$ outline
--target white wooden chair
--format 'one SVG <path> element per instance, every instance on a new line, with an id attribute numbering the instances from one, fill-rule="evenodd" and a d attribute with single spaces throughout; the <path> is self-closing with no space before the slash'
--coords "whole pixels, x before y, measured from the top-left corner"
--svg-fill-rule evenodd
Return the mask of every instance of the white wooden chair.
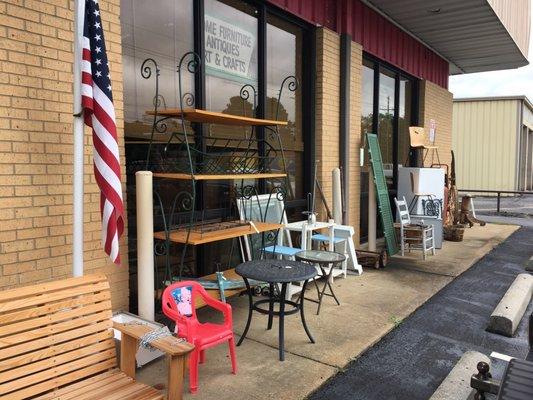
<path id="1" fill-rule="evenodd" d="M 405 247 L 408 246 L 410 252 L 411 248 L 421 249 L 423 253 L 423 259 L 426 260 L 426 253 L 430 251 L 435 255 L 435 247 L 433 227 L 432 225 L 423 225 L 411 224 L 411 221 L 407 204 L 404 196 L 402 200 L 394 199 L 398 212 L 400 222 L 394 225 L 399 228 L 400 232 L 401 255 L 405 256 Z"/>
<path id="2" fill-rule="evenodd" d="M 358 263 L 353 238 L 355 231 L 352 226 L 335 224 L 333 227 L 333 242 L 336 250 L 342 253 L 347 257 L 341 268 L 333 272 L 332 276 L 335 277 L 342 275 L 346 279 L 348 265 L 350 264 L 352 268 L 356 271 L 358 275 L 361 275 L 363 271 L 362 266 Z M 330 240 L 329 236 L 322 234 L 316 234 L 312 236 L 312 240 L 316 242 L 328 244 Z"/>

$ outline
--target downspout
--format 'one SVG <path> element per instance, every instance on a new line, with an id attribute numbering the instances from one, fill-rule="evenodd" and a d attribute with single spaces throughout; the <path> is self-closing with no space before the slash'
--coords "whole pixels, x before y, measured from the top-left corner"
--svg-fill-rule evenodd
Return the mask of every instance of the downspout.
<path id="1" fill-rule="evenodd" d="M 350 169 L 349 159 L 350 161 L 350 104 L 351 82 L 351 35 L 344 33 L 341 34 L 340 69 L 340 119 L 339 152 L 340 166 L 342 171 L 341 182 L 343 190 L 342 193 L 342 201 L 343 205 L 342 214 L 342 219 L 344 226 L 349 224 L 348 206 L 350 177 L 349 171 Z"/>

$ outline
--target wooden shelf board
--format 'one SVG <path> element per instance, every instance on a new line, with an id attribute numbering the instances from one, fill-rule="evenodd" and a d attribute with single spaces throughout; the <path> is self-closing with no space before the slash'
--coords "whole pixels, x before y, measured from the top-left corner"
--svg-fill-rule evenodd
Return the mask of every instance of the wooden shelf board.
<path id="1" fill-rule="evenodd" d="M 191 231 L 189 237 L 188 244 L 194 245 L 198 245 L 234 238 L 257 233 L 250 224 L 247 225 L 234 227 L 215 231 L 207 232 L 202 234 L 197 232 Z M 187 230 L 183 229 L 170 231 L 169 240 L 174 243 L 186 243 L 187 237 Z M 280 229 L 283 225 L 274 223 L 254 222 L 255 226 L 259 232 L 263 232 Z M 166 240 L 165 231 L 154 232 L 154 238 L 162 240 Z"/>
<path id="2" fill-rule="evenodd" d="M 158 115 L 162 117 L 172 117 L 179 118 L 183 117 L 186 121 L 201 123 L 208 123 L 225 125 L 248 126 L 252 125 L 255 126 L 286 126 L 288 121 L 283 121 L 260 119 L 240 116 L 204 110 L 198 109 L 187 109 L 183 110 L 177 109 L 164 109 L 162 110 L 158 110 Z M 147 111 L 147 115 L 154 115 L 155 111 Z"/>
<path id="3" fill-rule="evenodd" d="M 226 180 L 256 179 L 278 178 L 282 178 L 286 177 L 286 173 L 260 173 L 228 174 L 202 174 L 192 175 L 184 173 L 153 173 L 153 178 L 159 178 L 181 180 Z"/>
<path id="4" fill-rule="evenodd" d="M 223 271 L 226 278 L 231 280 L 238 279 L 243 279 L 235 271 L 235 269 L 228 269 L 230 270 Z M 234 296 L 246 290 L 246 286 L 241 288 L 225 290 L 224 293 L 226 298 Z M 211 297 L 215 299 L 220 300 L 220 291 L 217 289 L 210 289 L 206 291 Z M 197 297 L 195 302 L 195 306 L 197 309 L 205 306 L 206 304 L 201 297 Z M 216 282 L 217 278 L 215 273 L 201 277 L 202 280 L 211 280 Z"/>

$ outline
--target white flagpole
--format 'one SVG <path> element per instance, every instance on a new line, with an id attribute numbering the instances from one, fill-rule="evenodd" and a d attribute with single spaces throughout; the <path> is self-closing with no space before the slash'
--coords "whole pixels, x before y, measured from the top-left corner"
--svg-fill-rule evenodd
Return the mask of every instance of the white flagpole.
<path id="1" fill-rule="evenodd" d="M 73 92 L 74 98 L 73 103 L 74 107 L 73 138 L 73 256 L 72 273 L 74 277 L 83 276 L 83 245 L 84 239 L 83 235 L 84 219 L 84 123 L 82 114 L 81 99 L 81 65 L 83 44 L 82 40 L 83 36 L 84 17 L 85 7 L 85 0 L 75 0 L 74 5 L 74 50 L 73 79 L 74 83 Z"/>

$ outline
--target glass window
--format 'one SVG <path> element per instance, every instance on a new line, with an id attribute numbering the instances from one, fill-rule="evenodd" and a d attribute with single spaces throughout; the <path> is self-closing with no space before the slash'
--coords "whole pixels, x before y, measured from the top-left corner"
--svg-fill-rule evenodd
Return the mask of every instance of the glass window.
<path id="1" fill-rule="evenodd" d="M 266 118 L 288 121 L 288 125 L 279 128 L 280 139 L 283 145 L 285 160 L 290 180 L 293 197 L 299 199 L 304 198 L 303 189 L 303 161 L 304 141 L 302 133 L 302 86 L 295 91 L 290 91 L 287 86 L 290 81 L 286 83 L 278 104 L 279 89 L 284 79 L 291 76 L 295 76 L 301 85 L 302 81 L 302 51 L 303 33 L 301 29 L 276 17 L 269 15 L 267 19 L 267 89 Z M 270 141 L 273 148 L 278 149 L 280 144 Z M 276 157 L 283 163 L 280 153 Z M 283 170 L 283 165 L 278 165 L 279 170 Z"/>
<path id="2" fill-rule="evenodd" d="M 399 101 L 398 124 L 398 167 L 406 165 L 409 157 L 410 144 L 409 133 L 409 128 L 412 124 L 412 111 L 413 81 L 404 77 L 400 77 L 399 88 Z"/>
<path id="3" fill-rule="evenodd" d="M 385 173 L 388 182 L 392 180 L 393 162 L 394 138 L 395 96 L 395 73 L 387 69 L 380 69 L 379 80 L 379 95 L 378 134 L 379 142 L 381 150 Z"/>
<path id="4" fill-rule="evenodd" d="M 176 73 L 176 63 L 183 54 L 193 49 L 193 6 L 191 0 L 159 0 L 156 8 L 151 2 L 131 0 L 121 0 L 121 18 L 123 62 L 124 101 L 125 137 L 149 139 L 151 121 L 146 115 L 146 110 L 153 109 L 154 83 L 153 79 L 145 80 L 140 73 L 141 65 L 146 58 L 152 58 L 157 61 L 161 70 L 160 83 L 160 93 L 162 97 L 162 105 L 170 108 L 177 107 L 177 100 L 178 77 Z M 186 91 L 194 92 L 193 79 L 189 76 L 184 76 L 184 87 Z"/>
<path id="5" fill-rule="evenodd" d="M 361 127 L 361 134 L 372 133 L 374 132 L 373 122 L 374 110 L 374 63 L 366 59 L 363 60 L 362 81 L 362 104 Z M 360 190 L 360 231 L 361 239 L 367 238 L 368 226 L 368 181 L 369 177 L 368 168 L 368 157 L 365 157 L 365 161 L 366 167 L 361 169 Z"/>
<path id="6" fill-rule="evenodd" d="M 236 115 L 254 116 L 252 96 L 244 105 L 239 93 L 243 86 L 249 84 L 257 90 L 257 74 L 258 50 L 256 9 L 240 1 L 228 1 L 206 0 L 205 5 L 205 15 L 204 19 L 205 29 L 205 37 L 206 109 Z M 222 133 L 236 136 L 244 133 L 244 128 L 227 127 L 212 125 L 210 133 Z"/>
<path id="7" fill-rule="evenodd" d="M 259 23 L 257 8 L 243 0 L 204 0 L 204 26 L 194 26 L 195 0 L 158 0 L 156 3 L 142 0 L 120 0 L 124 68 L 125 149 L 127 172 L 130 259 L 134 264 L 136 259 L 135 226 L 135 171 L 145 169 L 148 139 L 151 137 L 151 118 L 146 115 L 147 110 L 153 109 L 155 79 L 144 80 L 141 75 L 141 65 L 146 58 L 154 58 L 161 69 L 160 89 L 161 108 L 179 108 L 178 75 L 175 69 L 182 55 L 195 49 L 202 44 L 194 41 L 203 33 L 202 63 L 206 74 L 195 82 L 193 74 L 183 73 L 183 91 L 194 94 L 195 84 L 205 79 L 205 97 L 197 98 L 194 106 L 234 115 L 256 116 L 254 89 L 258 96 L 258 60 L 265 62 L 266 118 L 274 118 L 278 108 L 278 90 L 285 76 L 295 75 L 302 85 L 296 93 L 285 89 L 279 103 L 279 120 L 288 120 L 288 126 L 281 129 L 280 136 L 295 198 L 303 198 L 303 178 L 304 141 L 302 123 L 302 89 L 306 82 L 302 82 L 303 38 L 307 28 L 294 25 L 267 13 L 265 48 L 259 48 Z M 256 136 L 251 127 L 187 124 L 189 142 L 196 145 L 195 163 L 208 173 L 209 156 L 215 154 L 220 158 L 213 157 L 218 172 L 220 172 L 218 161 L 222 160 L 222 168 L 234 171 L 239 154 L 259 154 L 259 145 L 248 145 L 248 138 Z M 238 240 L 221 241 L 187 250 L 184 276 L 201 276 L 240 263 Z M 221 180 L 197 183 L 197 220 L 216 220 L 236 217 L 234 204 L 230 204 L 235 195 L 235 181 Z M 182 147 L 171 145 L 167 150 L 165 145 L 171 131 L 181 133 L 181 124 L 167 121 L 168 129 L 166 133 L 155 133 L 155 144 L 151 146 L 149 169 L 173 171 L 184 166 L 187 161 Z M 157 183 L 164 206 L 171 204 L 177 192 L 190 190 L 188 181 Z M 159 261 L 159 280 L 170 279 L 171 272 L 175 274 L 180 261 L 174 256 L 182 251 L 174 248 L 170 252 L 170 272 Z M 280 152 L 273 157 L 272 170 L 283 169 Z M 163 230 L 162 215 L 155 215 L 156 229 Z M 251 95 L 246 101 L 240 95 L 242 88 L 247 86 Z M 184 222 L 178 216 L 173 221 L 176 225 Z M 279 143 L 266 143 L 279 150 Z M 135 274 L 136 266 L 132 265 L 130 273 Z M 258 183 L 251 180 L 244 184 Z"/>
<path id="8" fill-rule="evenodd" d="M 364 134 L 373 132 L 373 121 L 374 99 L 374 64 L 367 60 L 363 60 L 362 83 L 362 104 L 361 127 L 361 133 Z"/>
<path id="9" fill-rule="evenodd" d="M 417 110 L 413 110 L 413 99 L 417 85 L 416 80 L 403 76 L 401 72 L 390 67 L 382 65 L 380 61 L 364 58 L 363 63 L 361 130 L 362 134 L 369 132 L 376 132 L 378 136 L 383 162 L 384 171 L 391 199 L 395 196 L 397 181 L 397 168 L 404 165 L 409 156 L 409 128 L 416 119 Z M 368 231 L 368 175 L 367 168 L 363 168 L 361 172 L 360 221 L 361 238 L 366 238 Z M 377 118 L 374 118 L 374 111 L 377 107 L 378 113 Z M 376 94 L 374 90 L 376 84 L 379 89 Z M 374 72 L 379 70 L 378 75 Z"/>
<path id="10" fill-rule="evenodd" d="M 206 95 L 205 106 L 207 110 L 237 115 L 255 116 L 253 90 L 250 90 L 250 98 L 245 102 L 240 96 L 241 88 L 249 84 L 257 91 L 258 35 L 257 10 L 241 1 L 231 0 L 205 0 L 204 30 Z M 219 125 L 213 125 L 204 126 L 206 134 L 214 139 L 205 139 L 206 152 L 220 154 L 228 150 L 243 147 L 243 152 L 247 152 L 247 160 L 250 154 L 245 140 L 253 134 L 252 127 Z M 227 180 L 205 186 L 205 201 L 204 206 L 208 208 L 224 208 L 228 205 L 226 200 L 228 196 Z M 220 158 L 230 164 L 236 160 L 228 158 Z M 223 164 L 217 163 L 216 168 L 224 168 Z M 215 138 L 230 138 L 235 140 L 220 140 Z M 254 151 L 258 146 L 252 146 Z"/>

